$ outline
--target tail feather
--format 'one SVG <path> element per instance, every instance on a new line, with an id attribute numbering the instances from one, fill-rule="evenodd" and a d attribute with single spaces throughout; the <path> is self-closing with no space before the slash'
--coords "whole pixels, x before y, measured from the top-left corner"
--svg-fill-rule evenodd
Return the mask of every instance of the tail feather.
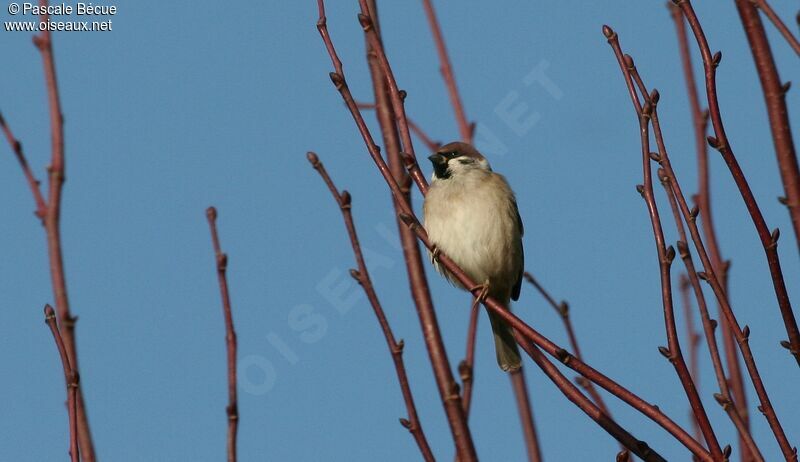
<path id="1" fill-rule="evenodd" d="M 514 338 L 510 327 L 503 319 L 493 312 L 489 311 L 488 313 L 494 336 L 497 360 L 498 364 L 503 371 L 510 372 L 521 368 L 521 359 L 518 346 Z"/>

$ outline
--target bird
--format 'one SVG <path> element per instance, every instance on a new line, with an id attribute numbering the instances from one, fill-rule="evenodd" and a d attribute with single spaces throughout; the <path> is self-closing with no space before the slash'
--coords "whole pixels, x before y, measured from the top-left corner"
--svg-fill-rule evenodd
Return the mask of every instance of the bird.
<path id="1" fill-rule="evenodd" d="M 428 252 L 436 270 L 455 286 L 465 289 L 438 260 L 438 253 L 443 253 L 453 260 L 478 286 L 467 288 L 471 293 L 479 287 L 481 291 L 476 302 L 489 295 L 507 308 L 511 300 L 518 300 L 524 268 L 524 253 L 522 241 L 524 230 L 514 193 L 504 176 L 494 172 L 486 158 L 472 145 L 462 142 L 452 142 L 442 146 L 433 154 L 428 157 L 433 167 L 432 179 L 423 203 L 424 227 L 434 248 Z M 488 314 L 492 327 L 498 364 L 503 371 L 510 372 L 520 369 L 521 364 L 520 353 L 510 327 L 500 316 L 489 310 Z"/>

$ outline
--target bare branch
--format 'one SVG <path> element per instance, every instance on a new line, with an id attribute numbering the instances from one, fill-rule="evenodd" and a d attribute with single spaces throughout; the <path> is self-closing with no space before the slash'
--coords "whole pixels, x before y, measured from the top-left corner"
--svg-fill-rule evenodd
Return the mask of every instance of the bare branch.
<path id="1" fill-rule="evenodd" d="M 358 269 L 351 271 L 351 275 L 359 283 L 366 294 L 381 327 L 394 363 L 396 372 L 408 414 L 408 419 L 400 419 L 401 423 L 413 436 L 425 460 L 430 462 L 435 460 L 423 431 L 417 412 L 403 360 L 403 341 L 396 341 L 371 280 L 361 249 L 352 215 L 351 196 L 347 191 L 339 192 L 323 165 L 315 153 L 309 152 L 307 156 L 310 163 L 317 171 L 330 190 L 342 213 Z"/>
<path id="2" fill-rule="evenodd" d="M 792 33 L 786 25 L 772 8 L 766 0 L 748 0 L 751 4 L 761 10 L 769 19 L 794 51 L 800 56 L 800 42 Z"/>
<path id="3" fill-rule="evenodd" d="M 45 322 L 49 327 L 54 338 L 61 360 L 64 374 L 67 397 L 67 404 L 69 419 L 69 425 L 70 445 L 69 452 L 72 462 L 76 462 L 80 461 L 77 422 L 77 393 L 79 385 L 79 378 L 77 372 L 71 367 L 70 362 L 66 348 L 57 324 L 55 311 L 49 304 L 44 307 L 45 317 Z"/>
<path id="4" fill-rule="evenodd" d="M 423 0 L 423 6 L 433 37 L 440 63 L 440 71 L 444 80 L 455 116 L 461 139 L 466 142 L 472 143 L 473 131 L 472 126 L 467 119 L 462 100 L 456 84 L 452 64 L 450 60 L 444 40 L 443 34 L 431 0 Z"/>
<path id="5" fill-rule="evenodd" d="M 56 309 L 66 350 L 73 370 L 79 371 L 74 334 L 74 326 L 76 319 L 70 312 L 64 268 L 60 231 L 60 215 L 62 190 L 65 179 L 65 165 L 63 120 L 50 31 L 44 30 L 32 40 L 41 53 L 48 98 L 51 134 L 51 161 L 48 167 L 48 197 L 44 220 L 46 232 L 51 276 Z M 94 462 L 95 454 L 82 394 L 79 390 L 77 396 L 77 413 L 79 440 L 82 457 L 85 462 Z M 47 0 L 41 0 L 42 10 L 40 22 L 48 22 Z"/>
<path id="6" fill-rule="evenodd" d="M 42 220 L 44 219 L 47 207 L 41 191 L 40 183 L 35 177 L 30 167 L 24 154 L 21 142 L 17 140 L 4 118 L 0 113 L 0 126 L 10 147 L 16 156 L 33 195 L 36 206 L 35 215 Z"/>
<path id="7" fill-rule="evenodd" d="M 491 297 L 483 299 L 483 305 L 500 317 L 523 337 L 528 339 L 551 355 L 557 358 L 566 365 L 604 388 L 653 420 L 668 431 L 702 460 L 711 460 L 709 453 L 683 429 L 665 415 L 656 407 L 648 403 L 599 372 L 582 362 L 526 324 Z M 433 251 L 433 247 L 424 230 L 415 217 L 399 186 L 392 176 L 381 156 L 346 84 L 344 76 L 334 72 L 331 77 L 334 84 L 342 96 L 365 142 L 367 149 L 387 183 L 395 199 L 403 211 L 400 217 L 429 250 Z M 455 383 L 449 370 L 441 370 L 441 360 L 446 358 L 442 347 L 440 355 L 429 350 L 436 373 L 440 394 L 443 399 L 456 442 L 462 441 L 465 436 L 471 441 L 470 434 L 458 431 L 466 428 L 460 401 L 460 397 L 456 391 Z M 480 289 L 456 264 L 443 253 L 439 252 L 437 256 L 438 261 L 465 287 L 473 287 L 473 296 L 478 296 Z M 323 15 L 318 22 L 318 28 L 325 29 L 321 34 L 330 52 L 332 48 Z M 419 169 L 415 159 L 409 155 L 404 158 L 407 167 Z M 468 453 L 459 451 L 462 456 L 474 460 L 474 450 L 470 444 Z M 427 185 L 412 175 L 423 194 Z M 459 405 L 457 413 L 447 404 L 451 402 Z M 427 333 L 430 329 L 423 319 L 423 330 Z M 335 52 L 331 55 L 336 66 Z M 428 310 L 418 309 L 421 315 Z M 419 305 L 423 300 L 414 300 Z"/>
<path id="8" fill-rule="evenodd" d="M 217 274 L 221 297 L 226 332 L 227 370 L 229 403 L 226 409 L 228 421 L 227 446 L 227 454 L 228 462 L 237 462 L 237 436 L 239 417 L 238 411 L 237 390 L 237 338 L 233 322 L 231 304 L 226 274 L 228 261 L 227 254 L 223 253 L 221 247 L 216 223 L 217 217 L 217 210 L 213 207 L 207 207 L 206 214 L 212 239 L 212 244 L 215 256 Z"/>
<path id="9" fill-rule="evenodd" d="M 657 157 L 662 166 L 664 171 L 663 175 L 668 177 L 677 199 L 685 221 L 689 228 L 694 243 L 704 267 L 703 278 L 709 282 L 732 329 L 740 348 L 761 404 L 760 408 L 767 419 L 783 451 L 784 444 L 788 446 L 788 441 L 768 397 L 749 346 L 749 327 L 740 328 L 737 320 L 727 301 L 726 295 L 710 262 L 695 222 L 696 212 L 689 209 L 679 183 L 671 165 L 662 137 L 657 111 L 651 109 L 650 113 L 659 150 Z M 623 59 L 617 42 L 615 52 L 620 60 L 620 66 L 623 71 L 623 75 L 629 88 L 634 88 L 635 80 L 644 90 L 643 94 L 647 94 L 630 57 L 626 54 Z M 641 109 L 634 89 L 634 106 Z M 616 41 L 615 37 L 609 39 Z"/>
<path id="10" fill-rule="evenodd" d="M 710 186 L 710 178 L 706 137 L 708 122 L 708 110 L 703 110 L 701 106 L 692 64 L 684 15 L 680 8 L 672 3 L 668 3 L 672 18 L 675 25 L 682 66 L 690 104 L 694 133 L 696 153 L 698 164 L 698 190 L 695 200 L 699 209 L 704 240 L 712 266 L 721 279 L 721 284 L 726 294 L 728 289 L 728 270 L 730 261 L 724 262 L 718 242 L 713 219 Z M 750 429 L 747 398 L 735 340 L 722 308 L 718 302 L 718 315 L 720 320 L 726 362 L 728 367 L 730 386 L 733 398 L 733 405 L 737 407 L 746 429 Z M 744 448 L 747 444 L 739 434 L 739 447 Z M 747 449 L 741 453 L 747 459 Z"/>
<path id="11" fill-rule="evenodd" d="M 741 194 L 763 246 L 769 267 L 779 307 L 789 339 L 789 350 L 800 366 L 800 334 L 789 298 L 781 268 L 777 247 L 779 234 L 777 230 L 770 232 L 751 189 L 737 160 L 725 132 L 717 96 L 716 79 L 716 70 L 722 58 L 721 52 L 712 54 L 699 20 L 689 0 L 676 0 L 675 2 L 682 10 L 696 38 L 703 62 L 710 119 L 716 136 L 708 139 L 709 145 L 719 151 L 726 163 Z M 784 455 L 790 456 L 791 448 L 787 441 L 780 444 Z M 777 430 L 774 419 L 773 430 Z"/>

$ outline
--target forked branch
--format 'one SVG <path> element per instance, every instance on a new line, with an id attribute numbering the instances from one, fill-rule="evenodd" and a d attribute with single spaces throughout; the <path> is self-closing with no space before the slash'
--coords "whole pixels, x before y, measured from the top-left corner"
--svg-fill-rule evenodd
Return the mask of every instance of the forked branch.
<path id="1" fill-rule="evenodd" d="M 435 460 L 426 438 L 419 419 L 405 368 L 403 357 L 403 341 L 396 341 L 371 280 L 362 252 L 352 215 L 351 196 L 347 191 L 339 192 L 326 170 L 324 166 L 315 153 L 309 152 L 307 157 L 312 166 L 319 174 L 330 190 L 340 209 L 355 257 L 357 268 L 350 271 L 351 276 L 357 281 L 364 291 L 377 318 L 391 354 L 408 415 L 408 419 L 400 419 L 401 424 L 412 434 L 425 461 L 431 462 Z"/>

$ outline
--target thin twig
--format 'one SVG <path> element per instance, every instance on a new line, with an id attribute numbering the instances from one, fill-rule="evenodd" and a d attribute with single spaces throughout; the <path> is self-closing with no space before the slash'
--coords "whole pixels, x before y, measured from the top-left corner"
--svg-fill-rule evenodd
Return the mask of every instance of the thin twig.
<path id="1" fill-rule="evenodd" d="M 578 342 L 570 317 L 569 304 L 565 301 L 558 303 L 530 272 L 526 271 L 523 274 L 525 280 L 536 288 L 537 290 L 560 317 L 564 326 L 571 347 L 576 357 L 582 361 L 584 360 Z M 586 388 L 596 405 L 608 416 L 613 417 L 602 397 L 597 391 L 592 383 L 588 381 L 579 380 L 580 385 Z"/>
<path id="2" fill-rule="evenodd" d="M 675 25 L 682 66 L 689 99 L 694 132 L 696 154 L 698 165 L 698 190 L 695 200 L 699 208 L 699 214 L 702 224 L 703 237 L 707 247 L 711 265 L 720 276 L 723 289 L 727 294 L 728 288 L 728 269 L 731 261 L 723 261 L 714 225 L 712 210 L 710 186 L 710 173 L 706 138 L 708 122 L 708 111 L 702 109 L 692 64 L 684 15 L 680 8 L 672 3 L 668 3 L 672 18 Z M 719 320 L 721 327 L 724 350 L 733 402 L 736 407 L 749 433 L 750 424 L 746 392 L 734 336 L 721 306 L 717 302 Z M 741 451 L 742 462 L 749 461 L 747 449 Z M 739 448 L 745 448 L 746 444 L 739 434 Z"/>
<path id="3" fill-rule="evenodd" d="M 689 370 L 696 387 L 700 388 L 699 351 L 699 346 L 701 342 L 700 334 L 695 331 L 690 294 L 691 285 L 688 278 L 685 274 L 681 274 L 679 280 L 679 286 L 684 316 L 686 335 L 689 346 Z M 689 414 L 696 438 L 701 437 L 701 431 L 698 423 L 690 407 Z M 681 220 L 677 205 L 673 207 L 673 214 L 677 213 L 676 220 Z M 671 200 L 674 202 L 674 195 Z M 667 194 L 672 194 L 669 190 Z"/>
<path id="4" fill-rule="evenodd" d="M 80 461 L 77 424 L 77 392 L 79 388 L 79 377 L 76 371 L 71 367 L 69 358 L 60 332 L 57 323 L 55 311 L 49 304 L 44 307 L 45 317 L 45 322 L 49 327 L 54 338 L 61 360 L 64 374 L 67 397 L 67 404 L 69 420 L 69 427 L 70 443 L 69 452 L 72 462 L 76 462 Z"/>
<path id="5" fill-rule="evenodd" d="M 619 441 L 622 446 L 629 449 L 643 460 L 647 462 L 666 461 L 644 442 L 637 439 L 604 413 L 558 370 L 556 366 L 544 356 L 537 346 L 531 343 L 526 336 L 516 329 L 513 336 L 534 362 L 559 389 L 565 396 L 612 436 Z M 711 460 L 709 456 L 702 460 Z"/>
<path id="6" fill-rule="evenodd" d="M 726 163 L 741 194 L 761 241 L 768 264 L 779 307 L 789 339 L 784 345 L 788 345 L 788 349 L 800 366 L 800 332 L 792 308 L 782 272 L 777 248 L 779 235 L 777 228 L 770 233 L 762 213 L 733 151 L 725 132 L 717 96 L 716 77 L 716 70 L 722 58 L 721 52 L 712 54 L 699 20 L 689 0 L 673 0 L 682 10 L 695 36 L 702 57 L 710 119 L 716 136 L 708 138 L 709 145 L 719 151 Z M 790 456 L 791 447 L 784 437 L 779 437 L 782 451 L 786 456 Z M 776 419 L 771 419 L 774 432 L 775 428 Z"/>
<path id="7" fill-rule="evenodd" d="M 465 359 L 461 361 L 458 368 L 462 383 L 462 403 L 465 414 L 468 418 L 470 411 L 471 400 L 474 382 L 474 370 L 475 352 L 477 332 L 477 326 L 479 315 L 480 304 L 477 298 L 474 298 L 471 305 L 467 334 Z"/>
<path id="8" fill-rule="evenodd" d="M 457 384 L 451 370 L 423 269 L 419 266 L 408 271 L 412 295 L 418 314 L 434 374 L 456 448 L 463 462 L 476 461 L 477 457 L 469 428 L 463 410 Z M 319 16 L 317 27 L 329 53 L 336 71 L 330 74 L 331 79 L 347 106 L 363 138 L 370 155 L 390 188 L 394 199 L 404 213 L 413 213 L 404 193 L 381 155 L 379 150 L 372 137 L 347 85 L 341 63 L 328 33 L 323 0 L 318 0 Z M 411 175 L 418 184 L 428 187 L 414 158 L 409 155 L 404 160 L 412 172 L 419 172 Z M 367 16 L 363 13 L 360 18 L 365 31 L 373 30 Z M 370 34 L 370 43 L 374 50 L 380 47 L 376 34 Z M 383 56 L 382 67 L 388 81 L 392 80 L 383 63 L 385 55 L 378 53 Z M 396 98 L 395 88 L 390 88 L 392 98 Z M 403 248 L 417 248 L 416 246 Z"/>
<path id="9" fill-rule="evenodd" d="M 52 283 L 57 314 L 66 350 L 73 370 L 79 371 L 74 332 L 76 318 L 71 315 L 67 293 L 60 233 L 60 218 L 62 190 L 65 179 L 65 165 L 63 120 L 57 80 L 51 33 L 47 28 L 33 38 L 33 42 L 41 53 L 47 90 L 51 133 L 51 161 L 48 167 L 48 192 L 47 207 L 44 219 L 47 241 Z M 94 462 L 95 458 L 94 450 L 82 394 L 79 390 L 77 394 L 77 412 L 79 439 L 82 457 L 85 462 Z M 41 9 L 40 22 L 48 22 L 48 0 L 40 0 Z"/>
<path id="10" fill-rule="evenodd" d="M 652 112 L 658 101 L 657 93 L 654 93 L 638 112 L 642 152 L 642 160 L 644 183 L 640 192 L 645 201 L 651 222 L 655 241 L 660 272 L 662 301 L 664 312 L 666 333 L 669 345 L 658 349 L 673 365 L 684 389 L 696 419 L 712 456 L 716 459 L 723 458 L 722 450 L 717 439 L 683 357 L 675 323 L 670 271 L 672 262 L 675 256 L 674 248 L 666 245 L 659 213 L 656 203 L 653 189 L 650 153 L 649 126 Z"/>
<path id="11" fill-rule="evenodd" d="M 441 27 L 431 0 L 423 0 L 423 6 L 433 37 L 440 63 L 440 70 L 448 92 L 461 138 L 465 142 L 472 143 L 474 125 L 468 122 L 462 99 L 459 93 L 452 64 L 450 60 Z M 524 378 L 524 374 L 520 368 L 517 374 L 512 373 L 510 376 L 522 422 L 529 459 L 536 462 L 541 459 L 538 440 L 535 429 L 531 404 Z M 436 145 L 422 138 L 431 150 L 436 150 Z M 409 120 L 408 125 L 418 133 L 422 132 Z"/>
<path id="12" fill-rule="evenodd" d="M 416 124 L 412 118 L 408 117 L 407 122 L 411 130 L 426 146 L 432 152 L 437 150 L 442 144 L 441 142 L 433 140 L 429 135 Z M 356 102 L 359 109 L 368 110 L 376 109 L 377 104 L 371 103 Z"/>
<path id="13" fill-rule="evenodd" d="M 781 81 L 764 27 L 755 4 L 767 13 L 772 11 L 765 1 L 736 0 L 736 6 L 746 34 L 762 88 L 772 137 L 785 194 L 783 201 L 789 212 L 798 245 L 800 247 L 800 172 L 790 125 L 786 96 L 789 86 Z"/>
<path id="14" fill-rule="evenodd" d="M 371 280 L 361 249 L 352 216 L 351 197 L 347 191 L 339 192 L 316 154 L 309 151 L 307 156 L 310 163 L 317 171 L 330 190 L 340 209 L 343 217 L 358 268 L 351 271 L 351 275 L 362 287 L 374 311 L 384 335 L 395 366 L 396 372 L 408 414 L 408 419 L 400 419 L 401 424 L 413 435 L 425 461 L 435 461 L 434 457 L 424 434 L 417 412 L 403 360 L 403 341 L 396 341 Z"/>
<path id="15" fill-rule="evenodd" d="M 368 43 L 375 54 L 385 78 L 392 108 L 396 119 L 402 145 L 402 152 L 416 161 L 416 158 L 404 105 L 406 93 L 399 88 L 376 28 L 369 12 L 368 0 L 358 0 L 361 10 L 358 19 L 366 35 Z M 423 195 L 427 190 L 427 182 L 417 162 L 407 162 L 406 166 L 409 174 L 420 188 Z"/>
<path id="16" fill-rule="evenodd" d="M 678 251 L 688 274 L 681 277 L 681 292 L 684 298 L 684 305 L 686 313 L 686 327 L 693 349 L 692 353 L 693 375 L 697 378 L 699 370 L 697 364 L 698 346 L 700 342 L 700 338 L 693 327 L 689 295 L 689 288 L 693 289 L 698 305 L 704 331 L 717 381 L 719 392 L 714 394 L 714 398 L 727 414 L 736 428 L 740 443 L 740 449 L 743 460 L 763 462 L 763 457 L 738 409 L 733 400 L 729 386 L 727 382 L 715 335 L 716 323 L 710 317 L 700 283 L 687 243 L 687 238 L 675 192 L 669 177 L 663 169 L 659 169 L 659 178 L 666 191 L 679 235 L 679 240 L 677 244 Z"/>
<path id="17" fill-rule="evenodd" d="M 769 19 L 794 51 L 800 56 L 800 42 L 792 33 L 786 25 L 772 8 L 766 0 L 748 0 L 751 4 L 764 12 L 764 13 Z"/>
<path id="18" fill-rule="evenodd" d="M 534 421 L 533 414 L 524 373 L 524 366 L 510 372 L 509 375 L 518 405 L 518 409 L 524 437 L 529 462 L 540 462 L 542 458 L 536 427 Z"/>
<path id="19" fill-rule="evenodd" d="M 526 324 L 493 298 L 487 297 L 482 301 L 485 307 L 500 317 L 521 335 L 574 370 L 621 399 L 660 425 L 691 451 L 705 461 L 711 461 L 709 453 L 682 428 L 654 406 L 648 403 L 595 369 L 582 362 Z M 338 72 L 331 73 L 331 79 L 352 115 L 369 153 L 402 210 L 400 216 L 428 250 L 433 251 L 434 247 L 413 212 L 400 187 L 392 176 L 369 131 L 341 72 L 341 66 L 327 30 L 322 0 L 318 0 L 320 11 L 318 28 Z M 470 451 L 461 455 L 475 461 L 474 451 L 465 421 L 456 384 L 449 370 L 441 370 L 441 364 L 447 365 L 446 356 L 443 348 L 429 349 L 439 388 L 457 445 L 466 437 L 469 442 Z M 472 296 L 478 296 L 480 289 L 445 253 L 437 252 L 438 261 L 465 287 L 473 287 Z M 427 307 L 423 306 L 418 312 L 427 319 L 422 320 L 423 330 L 427 335 L 431 331 L 438 333 L 434 312 L 427 315 Z M 404 159 L 409 170 L 419 169 L 416 159 L 407 154 Z M 411 175 L 422 193 L 428 184 L 419 176 Z M 455 403 L 458 407 L 457 414 L 448 403 Z M 415 298 L 418 307 L 425 301 Z M 427 323 L 432 317 L 434 324 Z M 458 433 L 464 428 L 466 432 Z"/>
<path id="20" fill-rule="evenodd" d="M 689 228 L 694 243 L 704 267 L 704 272 L 697 276 L 710 283 L 725 316 L 731 326 L 761 404 L 760 408 L 767 419 L 782 449 L 784 444 L 788 445 L 788 441 L 772 406 L 762 381 L 749 345 L 749 327 L 740 328 L 737 320 L 727 300 L 726 294 L 710 262 L 695 222 L 695 218 L 698 212 L 689 209 L 679 183 L 671 165 L 662 137 L 657 111 L 650 111 L 659 151 L 656 157 L 664 170 L 664 174 L 668 177 L 677 199 L 685 222 Z M 634 78 L 638 76 L 632 59 L 627 54 L 623 57 L 616 38 L 616 34 L 609 28 L 604 32 L 614 47 L 634 105 L 638 112 L 642 110 L 636 92 Z"/>
<path id="21" fill-rule="evenodd" d="M 472 126 L 467 119 L 462 100 L 456 83 L 452 64 L 450 60 L 444 40 L 443 34 L 431 0 L 423 0 L 423 6 L 433 37 L 440 63 L 440 71 L 444 80 L 455 116 L 460 135 L 462 140 L 468 143 L 472 142 L 473 133 Z"/>
<path id="22" fill-rule="evenodd" d="M 487 297 L 482 300 L 483 305 L 489 310 L 501 318 L 511 327 L 518 332 L 520 336 L 559 360 L 565 365 L 593 382 L 646 416 L 666 430 L 694 454 L 704 461 L 712 461 L 711 456 L 700 443 L 693 439 L 689 433 L 678 425 L 657 407 L 645 401 L 624 387 L 574 356 L 573 354 L 553 342 L 516 316 L 493 298 Z M 480 288 L 444 252 L 438 251 L 437 256 L 438 262 L 464 287 L 472 287 L 472 294 L 477 297 L 480 293 Z M 414 231 L 419 240 L 431 251 L 435 248 L 417 219 L 413 214 L 405 214 L 401 216 L 410 228 Z"/>
<path id="23" fill-rule="evenodd" d="M 207 207 L 206 214 L 212 239 L 212 244 L 215 256 L 217 274 L 221 297 L 226 332 L 227 370 L 229 403 L 226 409 L 228 422 L 227 445 L 227 454 L 228 462 L 237 462 L 237 433 L 239 420 L 237 394 L 237 336 L 234 328 L 229 290 L 226 275 L 228 260 L 227 254 L 223 253 L 221 247 L 216 223 L 217 217 L 217 210 L 213 207 Z"/>
<path id="24" fill-rule="evenodd" d="M 16 138 L 1 113 L 0 116 L 0 126 L 10 147 L 16 156 L 33 195 L 36 206 L 35 215 L 43 221 L 47 208 L 44 198 L 41 191 L 40 183 L 35 177 L 28 163 L 23 151 L 22 144 Z"/>

